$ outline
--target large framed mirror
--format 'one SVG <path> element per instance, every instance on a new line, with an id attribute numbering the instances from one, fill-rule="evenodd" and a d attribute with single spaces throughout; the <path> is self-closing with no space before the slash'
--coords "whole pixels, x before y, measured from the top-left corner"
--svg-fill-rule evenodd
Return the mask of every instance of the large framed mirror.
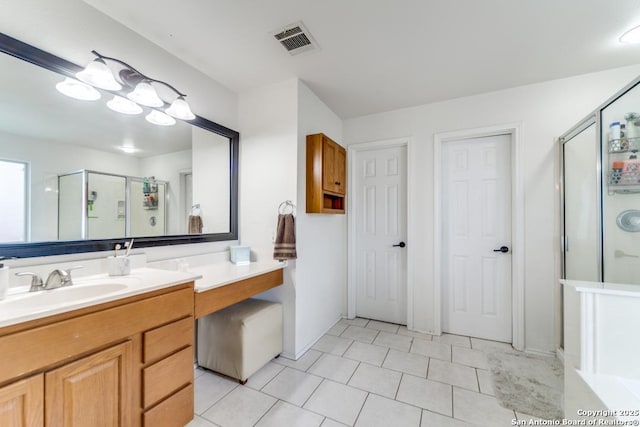
<path id="1" fill-rule="evenodd" d="M 102 91 L 103 102 L 86 102 L 67 97 L 55 90 L 58 83 L 80 71 L 81 67 L 54 55 L 0 33 L 0 201 L 0 257 L 32 257 L 109 250 L 126 239 L 135 238 L 135 247 L 140 247 L 233 240 L 238 238 L 238 167 L 239 133 L 202 117 L 187 121 L 178 120 L 175 126 L 157 126 L 146 121 L 143 115 L 130 116 L 111 111 L 103 101 L 114 96 L 114 92 Z"/>

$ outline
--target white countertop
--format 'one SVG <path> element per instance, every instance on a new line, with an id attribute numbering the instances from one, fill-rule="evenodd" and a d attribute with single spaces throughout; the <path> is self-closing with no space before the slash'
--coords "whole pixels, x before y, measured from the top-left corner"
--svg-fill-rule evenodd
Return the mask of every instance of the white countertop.
<path id="1" fill-rule="evenodd" d="M 610 411 L 614 412 L 611 415 L 620 420 L 629 421 L 640 421 L 640 389 L 640 381 L 615 376 L 599 374 L 591 374 L 577 370 L 579 374 Z"/>
<path id="2" fill-rule="evenodd" d="M 566 280 L 564 279 L 559 282 L 566 286 L 570 286 L 574 288 L 579 292 L 604 294 L 620 296 L 626 296 L 640 298 L 640 285 L 611 283 L 603 282 L 595 282 L 572 280 Z"/>
<path id="3" fill-rule="evenodd" d="M 286 264 L 277 262 L 251 263 L 247 265 L 236 265 L 230 262 L 219 263 L 189 267 L 189 271 L 200 275 L 199 279 L 195 281 L 195 291 L 199 293 L 223 286 L 241 280 L 278 270 L 284 268 Z"/>
<path id="4" fill-rule="evenodd" d="M 102 303 L 108 302 L 165 288 L 199 279 L 201 276 L 195 272 L 184 272 L 146 268 L 133 269 L 129 275 L 123 276 L 110 276 L 103 274 L 74 278 L 73 285 L 51 290 L 8 294 L 4 300 L 0 300 L 0 327 L 8 326 Z"/>

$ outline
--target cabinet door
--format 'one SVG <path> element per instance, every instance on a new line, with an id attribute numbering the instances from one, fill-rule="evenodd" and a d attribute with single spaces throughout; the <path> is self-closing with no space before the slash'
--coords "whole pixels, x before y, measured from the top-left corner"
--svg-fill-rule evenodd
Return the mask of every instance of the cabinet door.
<path id="1" fill-rule="evenodd" d="M 132 400 L 132 342 L 125 342 L 61 367 L 45 374 L 46 427 L 112 427 L 119 426 L 123 427 L 131 425 L 131 417 L 134 406 Z"/>
<path id="2" fill-rule="evenodd" d="M 327 191 L 334 192 L 336 191 L 336 186 L 335 173 L 337 149 L 336 145 L 332 141 L 325 137 L 323 140 L 323 189 Z"/>
<path id="3" fill-rule="evenodd" d="M 346 171 L 346 150 L 342 147 L 326 137 L 323 137 L 323 190 L 345 195 Z"/>
<path id="4" fill-rule="evenodd" d="M 335 155 L 334 178 L 335 190 L 336 192 L 344 195 L 346 192 L 346 151 L 343 147 L 337 146 Z"/>
<path id="5" fill-rule="evenodd" d="M 0 388 L 0 426 L 7 427 L 40 427 L 44 425 L 43 421 L 44 413 L 44 394 L 43 375 L 41 374 L 36 376 L 10 384 Z"/>

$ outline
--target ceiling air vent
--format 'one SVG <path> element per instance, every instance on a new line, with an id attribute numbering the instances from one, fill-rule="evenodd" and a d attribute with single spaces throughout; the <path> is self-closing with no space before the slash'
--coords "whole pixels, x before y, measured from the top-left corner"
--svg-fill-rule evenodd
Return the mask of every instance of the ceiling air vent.
<path id="1" fill-rule="evenodd" d="M 302 22 L 296 22 L 298 23 L 291 24 L 282 29 L 272 33 L 276 40 L 280 42 L 283 47 L 292 55 L 297 55 L 297 54 L 317 49 L 317 44 L 309 32 L 304 26 Z"/>

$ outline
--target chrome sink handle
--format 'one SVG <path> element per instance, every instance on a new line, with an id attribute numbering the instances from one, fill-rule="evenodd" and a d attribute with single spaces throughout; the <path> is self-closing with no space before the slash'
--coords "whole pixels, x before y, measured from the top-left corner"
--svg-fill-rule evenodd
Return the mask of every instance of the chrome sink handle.
<path id="1" fill-rule="evenodd" d="M 60 269 L 56 269 L 51 272 L 48 277 L 44 286 L 44 289 L 47 290 L 55 289 L 60 287 L 72 285 L 71 271 L 75 269 L 82 268 L 82 266 L 76 266 L 66 270 Z"/>
<path id="2" fill-rule="evenodd" d="M 14 275 L 19 276 L 30 276 L 32 277 L 31 284 L 29 291 L 30 292 L 40 291 L 44 289 L 44 285 L 42 279 L 38 274 L 29 272 L 20 272 L 22 273 L 17 273 Z"/>
<path id="3" fill-rule="evenodd" d="M 67 269 L 62 271 L 66 273 L 64 283 L 63 281 L 63 286 L 69 286 L 73 284 L 71 275 L 71 271 L 74 270 L 81 269 L 83 268 L 82 264 L 77 266 L 71 267 Z"/>

